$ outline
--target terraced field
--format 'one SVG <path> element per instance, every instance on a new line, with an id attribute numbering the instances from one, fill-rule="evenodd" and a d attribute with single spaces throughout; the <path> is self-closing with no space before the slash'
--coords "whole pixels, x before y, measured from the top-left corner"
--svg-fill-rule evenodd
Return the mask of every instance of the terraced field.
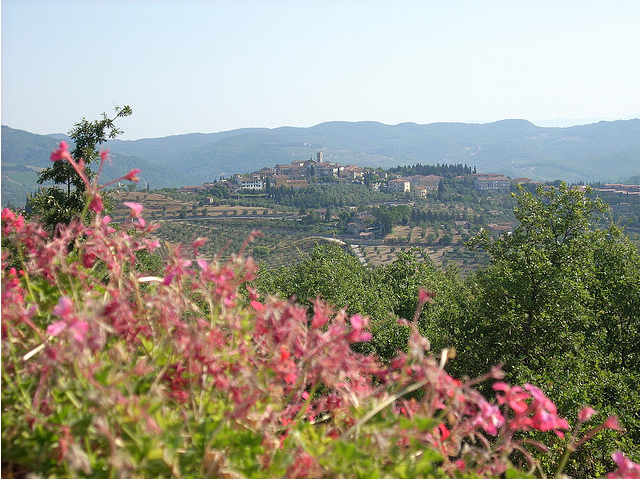
<path id="1" fill-rule="evenodd" d="M 311 253 L 314 245 L 332 241 L 344 242 L 346 250 L 356 255 L 350 245 L 357 245 L 361 260 L 373 267 L 393 263 L 399 253 L 416 247 L 420 249 L 417 257 L 424 260 L 429 259 L 437 265 L 444 266 L 456 263 L 464 274 L 478 267 L 484 259 L 478 253 L 468 252 L 464 246 L 462 236 L 454 231 L 450 237 L 450 244 L 440 243 L 447 232 L 444 228 L 396 226 L 384 239 L 362 241 L 346 237 L 331 239 L 333 233 L 319 226 L 307 226 L 298 221 L 302 216 L 290 213 L 276 212 L 261 207 L 253 208 L 222 206 L 194 207 L 192 203 L 176 201 L 152 192 L 127 192 L 118 195 L 114 203 L 113 219 L 121 221 L 126 219 L 130 211 L 123 202 L 138 202 L 145 206 L 143 214 L 146 219 L 160 223 L 161 227 L 157 232 L 157 237 L 166 242 L 188 245 L 198 237 L 206 237 L 208 241 L 205 246 L 199 249 L 199 254 L 208 257 L 228 258 L 231 254 L 239 252 L 252 231 L 259 230 L 262 234 L 244 247 L 244 252 L 251 255 L 266 268 L 273 268 L 297 262 L 303 255 Z"/>

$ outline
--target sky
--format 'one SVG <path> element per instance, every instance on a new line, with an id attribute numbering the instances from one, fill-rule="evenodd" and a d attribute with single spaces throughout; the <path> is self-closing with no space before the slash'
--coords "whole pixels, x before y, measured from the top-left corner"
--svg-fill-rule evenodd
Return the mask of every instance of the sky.
<path id="1" fill-rule="evenodd" d="M 1 124 L 39 134 L 67 133 L 80 118 L 95 119 L 119 105 L 131 105 L 134 115 L 119 121 L 123 139 L 151 138 L 195 132 L 209 133 L 248 127 L 307 127 L 329 121 L 378 121 L 384 123 L 489 122 L 510 118 L 526 119 L 543 126 L 579 124 L 640 117 L 640 1 L 634 0 L 392 0 L 1 0 Z"/>

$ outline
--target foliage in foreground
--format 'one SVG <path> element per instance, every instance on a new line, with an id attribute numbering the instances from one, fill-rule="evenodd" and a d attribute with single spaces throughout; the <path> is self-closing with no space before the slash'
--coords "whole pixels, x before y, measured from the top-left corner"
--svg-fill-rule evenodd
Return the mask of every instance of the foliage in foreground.
<path id="1" fill-rule="evenodd" d="M 384 365 L 373 357 L 356 353 L 350 346 L 370 340 L 366 317 L 333 311 L 319 299 L 311 316 L 303 307 L 275 298 L 262 299 L 246 285 L 258 274 L 252 260 L 238 255 L 227 261 L 199 259 L 197 250 L 206 240 L 195 240 L 193 261 L 178 247 L 167 257 L 163 276 L 150 276 L 136 268 L 136 252 L 152 250 L 157 244 L 147 236 L 156 228 L 140 217 L 142 206 L 131 203 L 131 219 L 117 230 L 101 213 L 98 184 L 87 184 L 87 201 L 96 215 L 88 226 L 80 219 L 58 228 L 52 239 L 41 226 L 7 210 L 2 212 L 2 239 L 14 247 L 2 251 L 2 443 L 3 475 L 114 477 L 481 477 L 542 475 L 538 460 L 546 447 L 518 435 L 527 431 L 547 432 L 550 440 L 571 429 L 542 391 L 533 385 L 509 386 L 497 367 L 479 379 L 458 381 L 443 370 L 449 353 L 429 354 L 429 343 L 412 323 L 406 350 Z M 589 429 L 584 427 L 594 412 L 585 406 L 568 438 L 567 455 L 605 428 L 619 429 L 616 418 Z M 615 451 L 616 470 L 610 477 L 640 475 L 640 467 Z M 495 401 L 489 401 L 474 388 L 479 380 L 494 380 Z M 420 291 L 417 313 L 430 299 L 428 292 Z M 68 159 L 63 147 L 55 158 Z M 9 268 L 19 261 L 21 270 Z"/>

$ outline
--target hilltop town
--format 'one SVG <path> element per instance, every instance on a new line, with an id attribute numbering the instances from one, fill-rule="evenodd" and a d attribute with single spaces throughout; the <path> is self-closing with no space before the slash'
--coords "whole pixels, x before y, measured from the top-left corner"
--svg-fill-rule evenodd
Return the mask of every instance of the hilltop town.
<path id="1" fill-rule="evenodd" d="M 294 161 L 289 164 L 278 164 L 274 167 L 266 167 L 249 174 L 236 173 L 227 178 L 221 178 L 219 182 L 208 182 L 198 186 L 183 186 L 178 190 L 183 193 L 202 193 L 214 186 L 223 186 L 233 194 L 243 191 L 269 192 L 271 188 L 283 187 L 293 189 L 305 188 L 313 184 L 333 182 L 363 184 L 374 190 L 384 190 L 391 193 L 412 193 L 414 198 L 426 198 L 429 193 L 437 192 L 441 182 L 445 177 L 433 174 L 425 175 L 416 174 L 404 176 L 381 168 L 362 167 L 354 165 L 342 165 L 324 160 L 322 152 L 317 152 L 315 160 L 311 158 L 303 161 Z M 482 192 L 492 191 L 501 192 L 508 192 L 514 185 L 527 183 L 536 184 L 544 183 L 524 177 L 512 178 L 501 173 L 477 173 L 474 168 L 472 172 L 452 177 L 456 180 L 473 179 L 473 189 Z M 620 195 L 640 196 L 640 185 L 616 184 L 603 184 L 592 189 L 605 196 Z"/>
<path id="2" fill-rule="evenodd" d="M 294 161 L 286 165 L 279 164 L 272 168 L 266 167 L 247 175 L 235 174 L 220 181 L 232 194 L 241 191 L 268 191 L 274 187 L 283 187 L 295 189 L 305 188 L 312 184 L 331 182 L 354 183 L 362 183 L 375 190 L 383 189 L 393 193 L 413 193 L 416 198 L 426 198 L 429 192 L 437 192 L 443 176 L 431 174 L 422 176 L 418 174 L 405 176 L 383 170 L 353 165 L 339 165 L 338 163 L 325 161 L 322 152 L 317 152 L 316 161 L 312 158 L 302 161 Z M 474 172 L 453 177 L 457 179 L 471 177 L 474 181 L 474 188 L 479 191 L 508 191 L 515 183 L 530 183 L 532 179 L 524 178 L 513 179 L 499 173 L 478 173 Z M 219 182 L 205 183 L 200 186 L 186 186 L 179 188 L 182 193 L 195 193 L 205 191 Z"/>

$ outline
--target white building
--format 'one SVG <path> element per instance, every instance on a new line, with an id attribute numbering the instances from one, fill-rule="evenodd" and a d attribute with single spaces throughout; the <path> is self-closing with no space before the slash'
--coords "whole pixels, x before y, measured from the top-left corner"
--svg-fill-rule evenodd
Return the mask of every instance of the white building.
<path id="1" fill-rule="evenodd" d="M 477 177 L 474 182 L 474 188 L 481 191 L 492 190 L 509 190 L 512 181 L 508 178 L 503 176 L 498 176 L 490 175 L 486 176 Z"/>
<path id="2" fill-rule="evenodd" d="M 236 182 L 241 189 L 250 190 L 264 190 L 264 182 L 261 178 L 253 177 L 236 177 Z"/>
<path id="3" fill-rule="evenodd" d="M 389 191 L 396 192 L 400 192 L 402 193 L 411 191 L 411 181 L 404 179 L 395 179 L 388 182 L 388 187 Z"/>

